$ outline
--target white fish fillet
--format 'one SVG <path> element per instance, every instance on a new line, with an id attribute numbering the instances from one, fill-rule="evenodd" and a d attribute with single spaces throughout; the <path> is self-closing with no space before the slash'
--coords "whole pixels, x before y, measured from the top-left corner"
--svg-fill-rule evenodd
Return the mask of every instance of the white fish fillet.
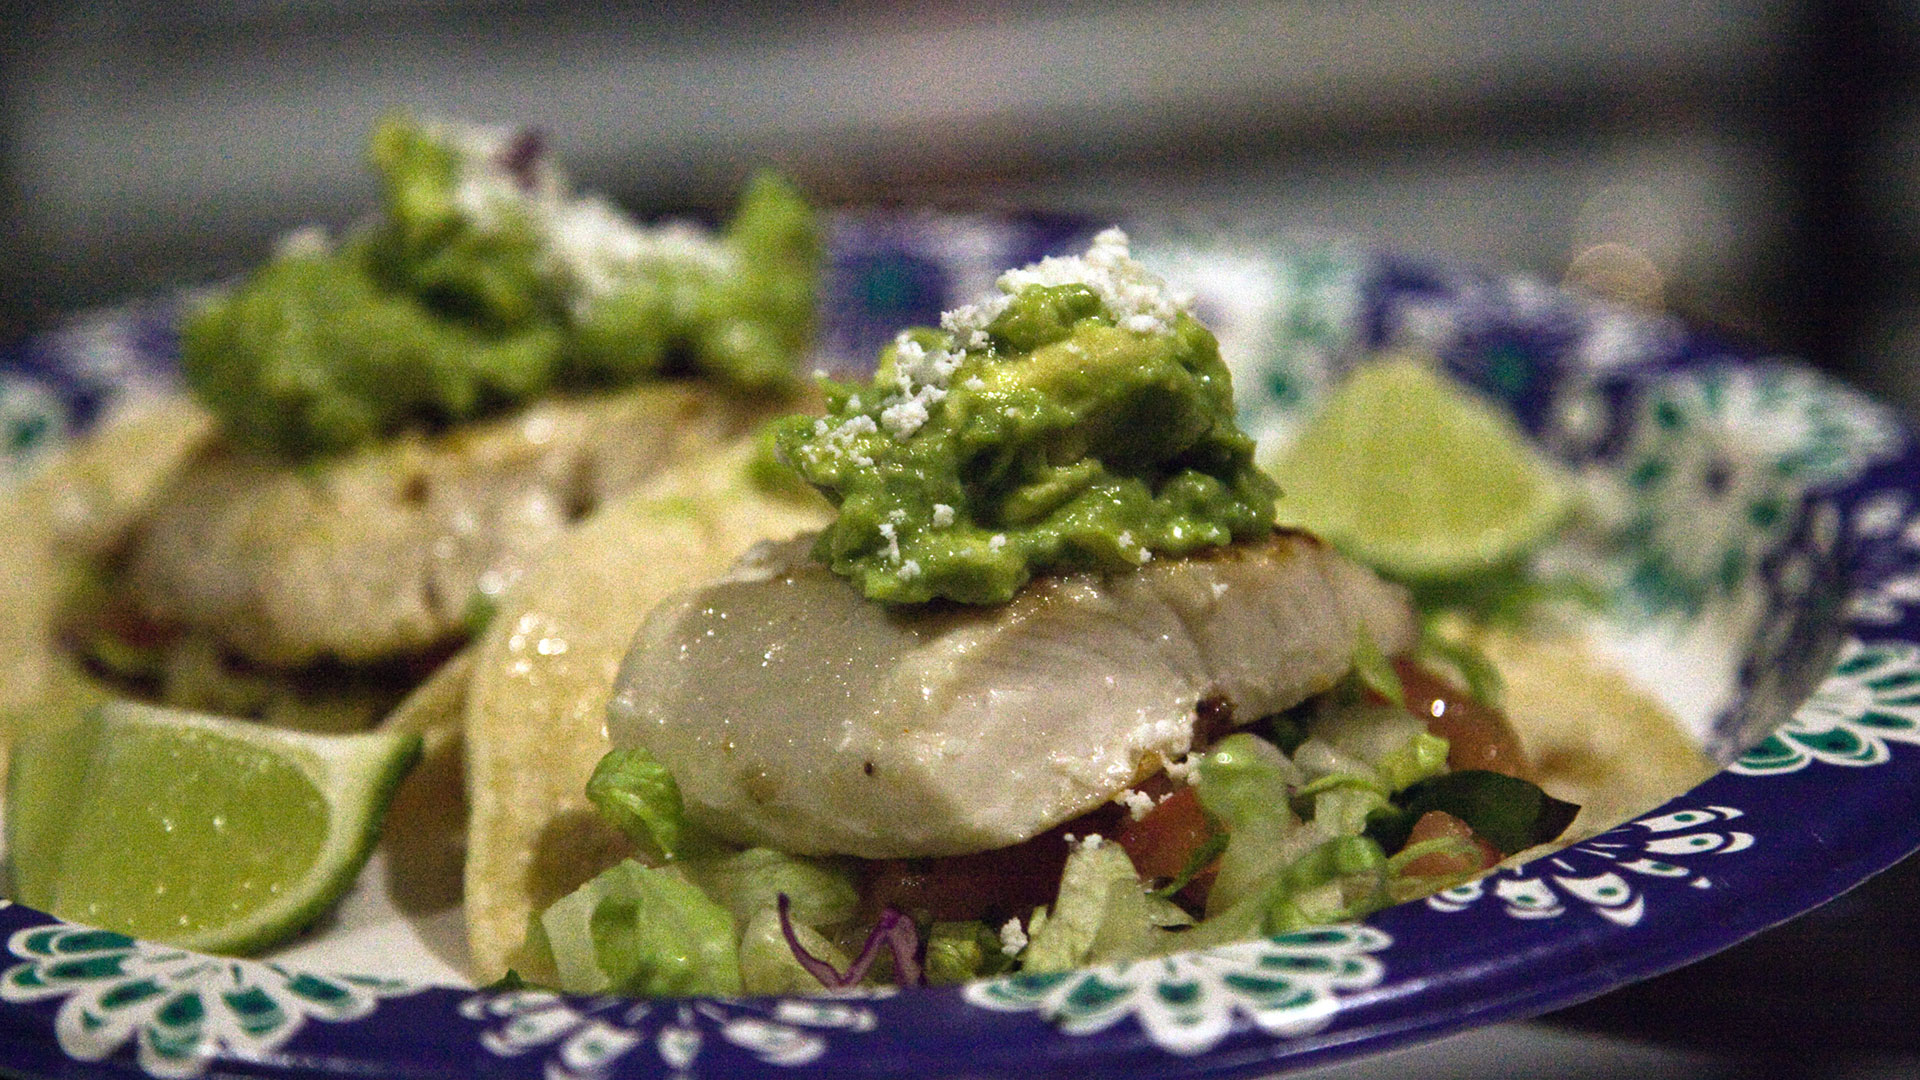
<path id="1" fill-rule="evenodd" d="M 623 667 L 608 721 L 614 745 L 646 747 L 673 772 L 693 818 L 731 840 L 809 854 L 848 854 L 874 858 L 951 855 L 1011 845 L 1109 800 L 1136 780 L 1191 750 L 1199 703 L 1218 698 L 1244 723 L 1285 708 L 1334 685 L 1349 670 L 1361 626 L 1389 653 L 1411 646 L 1416 624 L 1405 593 L 1302 533 L 1276 533 L 1272 539 L 1113 575 L 1077 574 L 1039 579 L 1004 607 L 889 608 L 872 602 L 807 556 L 809 538 L 759 549 L 725 578 L 662 603 L 645 622 Z"/>
<path id="2" fill-rule="evenodd" d="M 133 534 L 124 583 L 133 604 L 154 619 L 206 635 L 257 665 L 291 668 L 327 658 L 356 663 L 429 650 L 461 638 L 476 596 L 495 597 L 583 514 L 668 466 L 712 452 L 766 417 L 768 402 L 737 400 L 704 385 L 658 383 L 599 397 L 542 402 L 511 416 L 428 438 L 406 436 L 318 465 L 296 468 L 254 456 L 220 452 L 200 459 L 154 500 L 154 514 Z"/>

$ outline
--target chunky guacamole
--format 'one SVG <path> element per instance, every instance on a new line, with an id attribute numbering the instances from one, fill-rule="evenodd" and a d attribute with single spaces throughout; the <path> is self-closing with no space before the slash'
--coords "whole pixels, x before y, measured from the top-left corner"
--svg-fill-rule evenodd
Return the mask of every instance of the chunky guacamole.
<path id="1" fill-rule="evenodd" d="M 775 438 L 783 458 L 838 506 L 839 517 L 821 536 L 815 554 L 873 599 L 901 603 L 944 599 L 983 604 L 1006 602 L 1034 573 L 1050 568 L 1118 570 L 1262 534 L 1273 526 L 1275 487 L 1252 463 L 1253 441 L 1235 426 L 1229 375 L 1212 336 L 1174 295 L 1130 256 L 1126 235 L 1116 229 L 1101 233 L 1083 257 L 1052 258 L 1002 276 L 994 298 L 944 314 L 941 327 L 905 331 L 884 351 L 871 386 L 828 385 L 828 415 L 784 420 Z"/>
<path id="2" fill-rule="evenodd" d="M 384 188 L 381 213 L 334 244 L 318 233 L 300 234 L 255 275 L 192 310 L 183 327 L 182 364 L 189 383 L 242 443 L 292 456 L 337 452 L 410 426 L 450 424 L 516 405 L 556 389 L 616 385 L 680 371 L 702 374 L 753 392 L 790 389 L 795 359 L 811 338 L 819 244 L 815 214 L 790 185 L 768 174 L 753 179 L 731 223 L 717 236 L 685 224 L 643 229 L 601 198 L 575 196 L 534 135 L 395 119 L 376 130 L 370 155 Z"/>

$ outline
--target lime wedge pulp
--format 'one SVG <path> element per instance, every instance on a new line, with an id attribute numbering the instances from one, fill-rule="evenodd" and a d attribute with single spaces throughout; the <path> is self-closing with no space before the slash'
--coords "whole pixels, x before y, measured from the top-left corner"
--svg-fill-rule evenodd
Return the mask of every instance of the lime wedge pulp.
<path id="1" fill-rule="evenodd" d="M 1390 356 L 1358 368 L 1338 387 L 1310 424 L 1270 468 L 1281 489 L 1277 518 L 1282 525 L 1307 529 L 1389 576 L 1413 581 L 1458 578 L 1508 565 L 1550 535 L 1562 520 L 1568 505 L 1565 482 L 1508 415 L 1438 372 L 1434 364 L 1412 356 Z"/>
<path id="2" fill-rule="evenodd" d="M 421 750 L 418 735 L 393 732 L 323 735 L 287 731 L 208 715 L 113 701 L 23 737 L 15 747 L 7 791 L 8 864 L 12 898 L 75 922 L 208 952 L 247 953 L 267 948 L 311 924 L 347 889 L 373 847 L 387 802 Z"/>

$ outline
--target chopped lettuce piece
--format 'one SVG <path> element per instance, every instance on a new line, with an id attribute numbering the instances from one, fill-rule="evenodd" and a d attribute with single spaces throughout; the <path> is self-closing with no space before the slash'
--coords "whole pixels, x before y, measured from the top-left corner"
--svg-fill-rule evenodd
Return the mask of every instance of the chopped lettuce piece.
<path id="1" fill-rule="evenodd" d="M 1353 660 L 1354 664 L 1353 674 L 1363 686 L 1396 707 L 1404 706 L 1404 694 L 1399 677 L 1390 660 L 1363 624 L 1359 627 L 1356 637 Z"/>
<path id="2" fill-rule="evenodd" d="M 1300 823 L 1290 808 L 1290 792 L 1302 775 L 1276 747 L 1248 733 L 1238 732 L 1220 741 L 1202 758 L 1195 774 L 1196 789 L 1203 809 L 1226 828 L 1228 837 L 1207 901 L 1209 912 L 1231 906 L 1256 888 L 1298 853 Z"/>
<path id="3" fill-rule="evenodd" d="M 1051 972 L 1068 970 L 1086 963 L 1110 906 L 1109 891 L 1116 888 L 1144 892 L 1132 863 L 1123 848 L 1091 838 L 1071 852 L 1062 874 L 1058 895 L 1047 920 L 1029 931 L 1030 941 L 1023 955 L 1023 969 L 1030 972 Z"/>
<path id="4" fill-rule="evenodd" d="M 1378 845 L 1365 837 L 1345 836 L 1319 843 L 1269 877 L 1257 889 L 1187 930 L 1167 933 L 1158 940 L 1157 953 L 1216 946 L 1267 934 L 1281 933 L 1323 923 L 1360 917 L 1390 902 L 1385 888 L 1386 858 Z"/>
<path id="5" fill-rule="evenodd" d="M 1233 733 L 1220 741 L 1200 760 L 1195 780 L 1202 807 L 1232 831 L 1255 821 L 1284 813 L 1289 786 L 1298 784 L 1302 778 L 1300 772 L 1274 745 L 1246 732 Z"/>
<path id="6" fill-rule="evenodd" d="M 935 922 L 929 931 L 925 955 L 925 976 L 929 985 L 949 985 L 964 982 L 970 979 L 1002 973 L 1011 967 L 1014 959 L 1006 951 L 1000 934 L 983 922 L 977 920 Z"/>
<path id="7" fill-rule="evenodd" d="M 763 912 L 773 910 L 782 894 L 789 898 L 792 919 L 799 924 L 816 928 L 837 926 L 853 919 L 858 898 L 850 872 L 838 863 L 788 854 L 767 848 L 753 848 L 742 851 L 693 859 L 683 864 L 683 872 L 717 903 L 731 911 L 739 926 L 745 927 Z"/>
<path id="8" fill-rule="evenodd" d="M 1340 753 L 1359 760 L 1374 771 L 1381 771 L 1381 762 L 1427 731 L 1425 721 L 1399 706 L 1380 704 L 1354 704 L 1325 708 L 1316 718 L 1310 734 Z M 1301 765 L 1311 775 L 1315 770 L 1311 762 L 1301 761 Z M 1395 787 L 1383 774 L 1382 779 L 1388 787 Z M 1349 767 L 1332 771 L 1351 771 Z M 1296 750 L 1296 762 L 1301 757 Z"/>
<path id="9" fill-rule="evenodd" d="M 1186 928 L 1194 923 L 1193 917 L 1177 904 L 1157 894 L 1117 883 L 1108 888 L 1106 907 L 1101 916 L 1095 937 L 1085 959 L 1085 963 L 1094 964 L 1132 959 L 1149 954 L 1158 940 L 1165 936 L 1170 928 Z"/>
<path id="10" fill-rule="evenodd" d="M 1324 839 L 1363 834 L 1372 811 L 1390 804 L 1387 793 L 1378 787 L 1363 782 L 1337 783 L 1347 778 L 1340 776 L 1326 777 L 1318 783 L 1328 785 L 1313 795 L 1311 821 L 1312 832 Z"/>
<path id="11" fill-rule="evenodd" d="M 586 784 L 586 794 L 603 816 L 634 842 L 644 861 L 655 864 L 671 862 L 702 846 L 687 820 L 677 784 L 665 766 L 644 749 L 615 749 L 604 755 Z"/>
<path id="12" fill-rule="evenodd" d="M 625 859 L 549 907 L 540 919 L 562 991 L 577 993 L 609 993 L 639 996 L 706 995 L 739 995 L 742 984 L 737 935 L 732 913 L 709 898 L 675 866 L 650 867 Z"/>
<path id="13" fill-rule="evenodd" d="M 1421 730 L 1396 749 L 1381 757 L 1375 766 L 1390 789 L 1397 791 L 1445 772 L 1450 748 L 1448 739 Z"/>
<path id="14" fill-rule="evenodd" d="M 816 975 L 800 962 L 782 927 L 777 905 L 768 905 L 747 922 L 740 944 L 740 966 L 743 989 L 746 994 L 796 994 L 817 993 L 822 987 Z M 814 927 L 803 923 L 792 925 L 794 935 L 808 953 L 836 969 L 844 970 L 851 966 L 844 952 Z"/>
<path id="15" fill-rule="evenodd" d="M 1375 769 L 1365 760 L 1356 754 L 1339 749 L 1326 740 L 1317 727 L 1295 750 L 1290 759 L 1308 783 L 1328 776 L 1343 775 L 1365 779 L 1377 786 L 1385 788 Z"/>
<path id="16" fill-rule="evenodd" d="M 1427 615 L 1422 621 L 1418 652 L 1421 659 L 1435 661 L 1443 668 L 1450 668 L 1460 676 L 1470 697 L 1494 709 L 1500 709 L 1505 693 L 1504 680 L 1497 668 L 1478 645 L 1461 635 L 1449 631 L 1456 619 L 1449 615 Z"/>

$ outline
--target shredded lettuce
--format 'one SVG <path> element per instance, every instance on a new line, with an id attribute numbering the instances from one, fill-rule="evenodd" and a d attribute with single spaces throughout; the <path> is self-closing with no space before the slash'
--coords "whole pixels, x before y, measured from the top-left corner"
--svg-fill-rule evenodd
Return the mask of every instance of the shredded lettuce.
<path id="1" fill-rule="evenodd" d="M 776 910 L 782 932 L 795 960 L 826 989 L 844 989 L 861 984 L 877 961 L 884 946 L 892 960 L 894 981 L 907 986 L 919 985 L 924 981 L 920 965 L 918 930 L 912 920 L 897 909 L 890 907 L 883 909 L 859 953 L 843 972 L 822 957 L 810 951 L 801 937 L 800 930 L 791 920 L 789 898 L 783 894 L 776 899 Z"/>
<path id="2" fill-rule="evenodd" d="M 678 866 L 648 867 L 630 858 L 612 867 L 548 908 L 539 918 L 562 990 L 575 993 L 609 993 L 642 996 L 699 995 L 739 995 L 742 991 L 737 935 L 732 914 L 689 881 Z"/>
<path id="3" fill-rule="evenodd" d="M 1301 824 L 1290 808 L 1290 797 L 1303 775 L 1275 746 L 1246 732 L 1235 733 L 1218 742 L 1200 761 L 1193 777 L 1202 808 L 1226 829 L 1228 837 L 1207 902 L 1209 912 L 1236 903 L 1298 853 L 1294 836 Z"/>
<path id="4" fill-rule="evenodd" d="M 682 800 L 677 784 L 666 767 L 644 749 L 615 749 L 604 755 L 586 784 L 586 794 L 604 818 L 632 840 L 645 861 L 656 864 L 674 861 L 703 846 L 686 819 Z"/>
<path id="5" fill-rule="evenodd" d="M 1504 681 L 1497 668 L 1479 647 L 1464 637 L 1449 630 L 1453 619 L 1445 615 L 1430 615 L 1422 620 L 1418 648 L 1421 658 L 1430 658 L 1459 673 L 1469 697 L 1496 710 L 1501 707 L 1505 693 Z"/>
<path id="6" fill-rule="evenodd" d="M 817 993 L 823 986 L 812 970 L 801 963 L 785 933 L 789 928 L 806 953 L 835 969 L 847 969 L 851 963 L 839 946 L 813 927 L 802 923 L 791 923 L 784 928 L 776 905 L 769 905 L 752 917 L 746 926 L 740 945 L 740 963 L 743 988 L 747 994 L 794 994 Z"/>
<path id="7" fill-rule="evenodd" d="M 1031 972 L 1054 972 L 1068 970 L 1086 964 L 1109 908 L 1109 889 L 1127 889 L 1145 895 L 1133 865 L 1123 848 L 1091 838 L 1072 851 L 1063 870 L 1057 899 L 1045 921 L 1029 931 L 1030 941 L 1022 956 L 1024 970 Z"/>
<path id="8" fill-rule="evenodd" d="M 924 963 L 926 981 L 931 985 L 952 985 L 975 978 L 999 974 L 1011 968 L 1015 959 L 1007 951 L 999 933 L 980 920 L 934 922 L 927 936 Z"/>
<path id="9" fill-rule="evenodd" d="M 1287 716 L 1300 738 L 1291 753 L 1246 730 L 1226 736 L 1198 758 L 1190 778 L 1213 831 L 1175 883 L 1156 891 L 1143 882 L 1124 848 L 1091 836 L 1070 850 L 1053 904 L 1035 910 L 1015 948 L 983 921 L 942 922 L 919 928 L 898 909 L 885 908 L 857 951 L 842 946 L 858 908 L 853 866 L 849 861 L 799 857 L 764 848 L 730 850 L 698 834 L 688 822 L 677 786 L 664 768 L 643 750 L 607 754 L 589 785 L 590 797 L 659 867 L 630 860 L 594 879 L 542 915 L 534 937 L 550 951 L 564 990 L 594 993 L 797 993 L 873 981 L 950 984 L 1016 969 L 1040 975 L 1097 963 L 1121 962 L 1357 917 L 1431 889 L 1434 879 L 1404 872 L 1422 856 L 1478 843 L 1449 837 L 1407 847 L 1407 831 L 1426 810 L 1446 809 L 1507 852 L 1556 836 L 1576 808 L 1549 798 L 1528 782 L 1496 774 L 1446 771 L 1447 744 L 1404 710 L 1349 693 Z M 1170 897 L 1204 870 L 1211 870 L 1204 918 L 1198 921 Z"/>
<path id="10" fill-rule="evenodd" d="M 1092 964 L 1128 960 L 1150 954 L 1157 943 L 1175 929 L 1183 929 L 1194 924 L 1194 918 L 1176 903 L 1141 888 L 1116 884 L 1108 887 L 1106 904 L 1093 942 L 1087 953 L 1086 962 Z"/>
<path id="11" fill-rule="evenodd" d="M 1389 903 L 1385 889 L 1386 857 L 1377 844 L 1363 837 L 1347 836 L 1318 843 L 1261 882 L 1260 887 L 1187 930 L 1162 933 L 1153 950 L 1155 954 L 1221 945 L 1263 935 L 1287 932 L 1312 925 L 1360 917 Z"/>
<path id="12" fill-rule="evenodd" d="M 1382 761 L 1427 731 L 1426 723 L 1399 706 L 1376 704 L 1355 704 L 1325 708 L 1320 711 L 1311 727 L 1310 735 L 1335 750 L 1379 771 Z M 1296 749 L 1295 758 L 1309 774 L 1315 772 L 1313 764 L 1300 760 L 1300 752 Z M 1329 771 L 1350 771 L 1351 766 L 1342 766 Z"/>
<path id="13" fill-rule="evenodd" d="M 810 953 L 830 967 L 849 963 L 819 928 L 841 925 L 853 916 L 858 897 L 849 871 L 838 863 L 795 856 L 765 848 L 727 851 L 688 822 L 678 786 L 666 768 L 644 750 L 616 750 L 605 755 L 587 784 L 587 794 L 601 814 L 632 839 L 651 868 L 631 859 L 594 879 L 548 909 L 538 924 L 564 989 L 576 992 L 630 992 L 644 994 L 692 992 L 775 993 L 817 988 L 813 968 L 799 958 Z M 691 978 L 718 989 L 676 990 Z M 685 965 L 694 957 L 705 971 L 690 974 Z"/>
<path id="14" fill-rule="evenodd" d="M 1358 629 L 1353 654 L 1353 674 L 1365 688 L 1372 691 L 1395 707 L 1404 707 L 1404 691 L 1398 675 L 1392 664 L 1363 623 Z"/>
<path id="15" fill-rule="evenodd" d="M 715 901 L 732 912 L 738 924 L 744 927 L 761 913 L 772 910 L 782 894 L 789 898 L 792 920 L 815 928 L 841 925 L 853 918 L 858 897 L 850 871 L 836 863 L 788 854 L 767 848 L 753 848 L 742 851 L 693 859 L 682 865 L 686 876 Z"/>

